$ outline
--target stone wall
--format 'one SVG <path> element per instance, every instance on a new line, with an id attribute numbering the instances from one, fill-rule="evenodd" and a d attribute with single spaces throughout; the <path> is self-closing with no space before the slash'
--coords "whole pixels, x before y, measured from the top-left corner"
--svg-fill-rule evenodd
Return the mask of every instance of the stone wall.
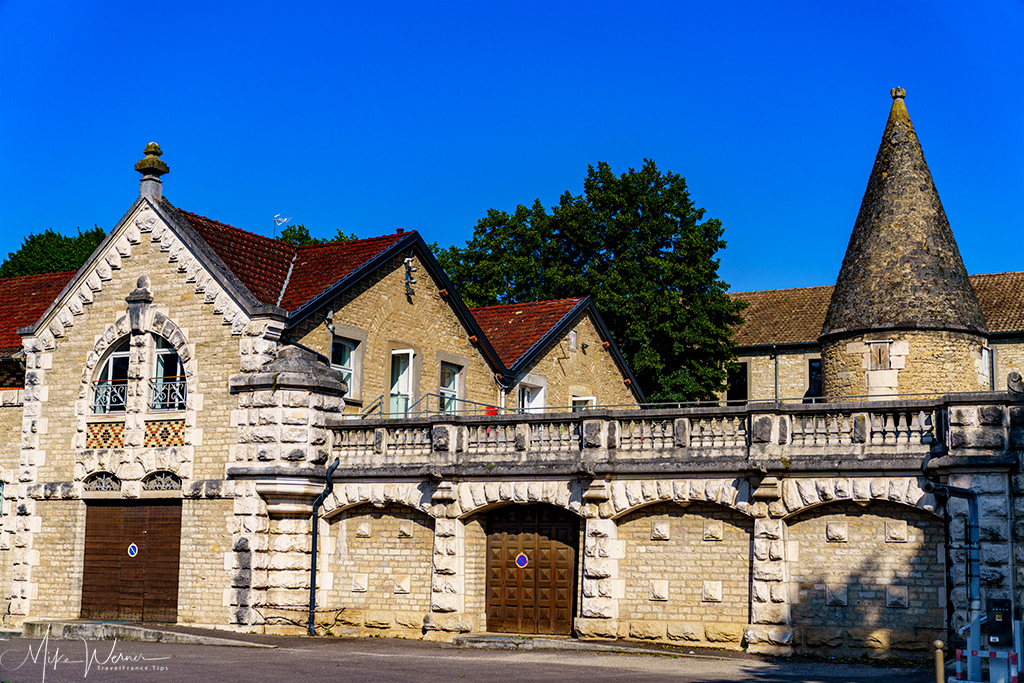
<path id="1" fill-rule="evenodd" d="M 778 352 L 778 399 L 803 399 L 807 394 L 809 386 L 808 363 L 811 359 L 820 358 L 820 352 Z M 776 367 L 775 358 L 769 354 L 743 354 L 738 356 L 737 361 L 748 363 L 748 401 L 770 401 L 776 399 Z"/>
<path id="2" fill-rule="evenodd" d="M 81 500 L 53 500 L 49 501 L 26 501 L 35 508 L 32 519 L 44 520 L 32 539 L 32 547 L 28 548 L 29 534 L 19 532 L 13 552 L 16 578 L 30 566 L 33 583 L 22 581 L 14 582 L 15 597 L 31 600 L 33 613 L 53 618 L 78 618 L 81 605 L 81 590 L 83 573 L 86 506 Z M 34 524 L 28 516 L 18 516 L 19 523 Z M 26 562 L 20 564 L 17 556 L 24 553 L 29 556 Z"/>
<path id="3" fill-rule="evenodd" d="M 574 397 L 595 397 L 595 404 L 599 406 L 615 406 L 630 408 L 637 405 L 636 399 L 615 362 L 610 349 L 606 349 L 593 320 L 589 314 L 580 318 L 572 329 L 577 332 L 577 342 L 575 350 L 570 347 L 568 330 L 559 340 L 551 343 L 525 371 L 546 381 L 546 407 L 568 409 Z M 514 386 L 506 397 L 506 407 L 516 408 L 517 394 Z"/>
<path id="4" fill-rule="evenodd" d="M 225 599 L 225 593 L 235 577 L 231 566 L 225 566 L 225 553 L 230 551 L 232 540 L 231 532 L 234 521 L 234 501 L 229 498 L 198 499 L 186 498 L 182 502 L 181 548 L 180 552 L 178 592 L 178 623 L 212 626 L 223 626 L 227 620 L 229 603 Z"/>
<path id="5" fill-rule="evenodd" d="M 991 346 L 995 355 L 994 390 L 1001 391 L 1006 390 L 1006 377 L 1013 372 L 1024 374 L 1024 341 L 992 341 Z"/>
<path id="6" fill-rule="evenodd" d="M 330 548 L 325 548 L 334 588 L 322 592 L 325 609 L 344 608 L 341 617 L 343 623 L 379 632 L 385 631 L 393 635 L 409 632 L 416 636 L 421 636 L 424 618 L 429 611 L 434 533 L 433 520 L 418 510 L 395 505 L 387 505 L 381 508 L 364 505 L 343 511 L 331 521 Z"/>
<path id="7" fill-rule="evenodd" d="M 752 519 L 727 508 L 696 504 L 684 508 L 676 504 L 655 504 L 617 519 L 619 541 L 625 543 L 624 556 L 619 562 L 619 570 L 625 581 L 625 592 L 619 607 L 619 633 L 630 637 L 678 640 L 719 646 L 723 643 L 739 643 L 749 622 L 751 569 Z"/>
<path id="8" fill-rule="evenodd" d="M 479 624 L 481 628 L 486 624 L 486 563 L 487 523 L 486 514 L 475 514 L 463 520 L 465 545 L 465 612 L 474 624 Z"/>
<path id="9" fill-rule="evenodd" d="M 988 389 L 988 379 L 981 368 L 981 349 L 985 342 L 979 336 L 943 331 L 894 331 L 832 340 L 825 343 L 822 349 L 823 381 L 824 394 L 833 399 L 874 395 L 902 395 L 984 391 Z M 893 340 L 890 348 L 891 370 L 869 370 L 868 346 L 865 342 L 871 340 Z"/>
<path id="10" fill-rule="evenodd" d="M 933 515 L 878 501 L 866 507 L 845 502 L 820 506 L 788 520 L 789 573 L 792 584 L 792 619 L 798 642 L 808 648 L 823 647 L 831 651 L 845 647 L 880 649 L 926 649 L 934 639 L 945 639 L 945 549 L 943 520 Z"/>

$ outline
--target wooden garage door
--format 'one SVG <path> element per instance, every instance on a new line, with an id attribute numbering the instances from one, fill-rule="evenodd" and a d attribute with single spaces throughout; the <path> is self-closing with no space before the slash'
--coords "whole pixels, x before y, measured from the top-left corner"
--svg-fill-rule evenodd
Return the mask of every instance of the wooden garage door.
<path id="1" fill-rule="evenodd" d="M 546 505 L 524 506 L 513 505 L 499 509 L 488 516 L 487 554 L 487 627 L 489 631 L 502 632 L 548 634 L 571 634 L 574 609 L 574 588 L 579 527 L 578 518 L 566 511 Z"/>
<path id="2" fill-rule="evenodd" d="M 90 503 L 87 507 L 86 534 L 81 616 L 85 618 L 127 621 L 174 622 L 177 616 L 178 574 L 180 550 L 181 502 L 175 501 L 130 504 L 119 501 Z"/>

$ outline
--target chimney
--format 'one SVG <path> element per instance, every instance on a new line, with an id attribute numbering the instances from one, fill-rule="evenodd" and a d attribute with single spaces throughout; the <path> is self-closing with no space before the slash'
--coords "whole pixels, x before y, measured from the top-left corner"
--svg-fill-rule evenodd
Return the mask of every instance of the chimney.
<path id="1" fill-rule="evenodd" d="M 144 151 L 146 156 L 135 164 L 135 170 L 143 175 L 140 184 L 139 195 L 155 201 L 161 199 L 162 193 L 160 176 L 169 172 L 169 166 L 159 158 L 162 154 L 160 147 L 156 142 L 149 142 Z"/>

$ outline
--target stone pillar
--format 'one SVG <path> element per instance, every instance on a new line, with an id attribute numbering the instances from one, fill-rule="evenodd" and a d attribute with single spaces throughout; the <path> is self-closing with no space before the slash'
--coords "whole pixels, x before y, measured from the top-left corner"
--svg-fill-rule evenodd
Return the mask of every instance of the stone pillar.
<path id="1" fill-rule="evenodd" d="M 347 389 L 339 374 L 319 355 L 299 347 L 286 347 L 256 372 L 231 377 L 230 389 L 239 395 L 239 407 L 233 418 L 239 434 L 228 476 L 236 480 L 235 521 L 232 559 L 235 574 L 231 591 L 232 622 L 240 624 L 261 623 L 260 613 L 294 624 L 293 629 L 274 627 L 278 630 L 304 630 L 309 597 L 313 502 L 324 489 L 324 477 L 331 446 L 326 416 L 340 412 L 344 405 L 343 396 Z M 250 358 L 259 356 L 254 348 Z"/>
<path id="2" fill-rule="evenodd" d="M 616 638 L 618 634 L 619 600 L 624 597 L 625 585 L 619 574 L 619 560 L 625 557 L 625 542 L 617 539 L 617 523 L 612 519 L 602 518 L 596 515 L 584 518 L 585 524 L 583 558 L 582 598 L 580 608 L 580 616 L 576 620 L 576 627 L 581 636 Z"/>
<path id="3" fill-rule="evenodd" d="M 769 506 L 762 501 L 752 506 L 751 512 L 755 516 L 752 565 L 751 622 L 745 634 L 748 645 L 748 651 L 775 654 L 791 654 L 792 630 L 790 626 L 790 588 L 784 520 L 767 516 Z"/>
<path id="4" fill-rule="evenodd" d="M 1010 540 L 1010 481 L 1007 472 L 958 472 L 950 475 L 949 485 L 971 489 L 978 494 L 980 554 L 981 564 L 980 569 L 982 609 L 987 598 L 1011 598 L 1013 587 L 1013 549 Z M 968 601 L 966 583 L 967 550 L 957 549 L 950 553 L 951 565 L 948 569 L 952 591 L 952 600 L 954 608 L 953 625 L 957 629 L 967 622 Z M 949 542 L 965 547 L 967 541 L 966 525 L 968 510 L 967 500 L 950 497 L 947 506 L 950 517 Z"/>
<path id="5" fill-rule="evenodd" d="M 449 481 L 442 481 L 432 496 L 434 507 L 434 536 L 431 578 L 430 611 L 423 622 L 427 632 L 425 637 L 430 640 L 449 640 L 455 634 L 474 630 L 472 620 L 465 612 L 465 524 L 458 518 L 461 510 L 457 501 L 456 489 L 469 485 L 458 486 Z"/>

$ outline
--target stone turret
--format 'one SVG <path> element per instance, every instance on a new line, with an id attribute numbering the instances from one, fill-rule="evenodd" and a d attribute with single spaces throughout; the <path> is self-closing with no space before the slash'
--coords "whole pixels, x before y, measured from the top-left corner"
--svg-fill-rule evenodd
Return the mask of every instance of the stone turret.
<path id="1" fill-rule="evenodd" d="M 824 395 L 832 398 L 988 390 L 988 334 L 979 302 L 972 287 L 908 113 L 903 88 L 893 88 L 892 107 L 832 297 L 821 336 Z"/>

